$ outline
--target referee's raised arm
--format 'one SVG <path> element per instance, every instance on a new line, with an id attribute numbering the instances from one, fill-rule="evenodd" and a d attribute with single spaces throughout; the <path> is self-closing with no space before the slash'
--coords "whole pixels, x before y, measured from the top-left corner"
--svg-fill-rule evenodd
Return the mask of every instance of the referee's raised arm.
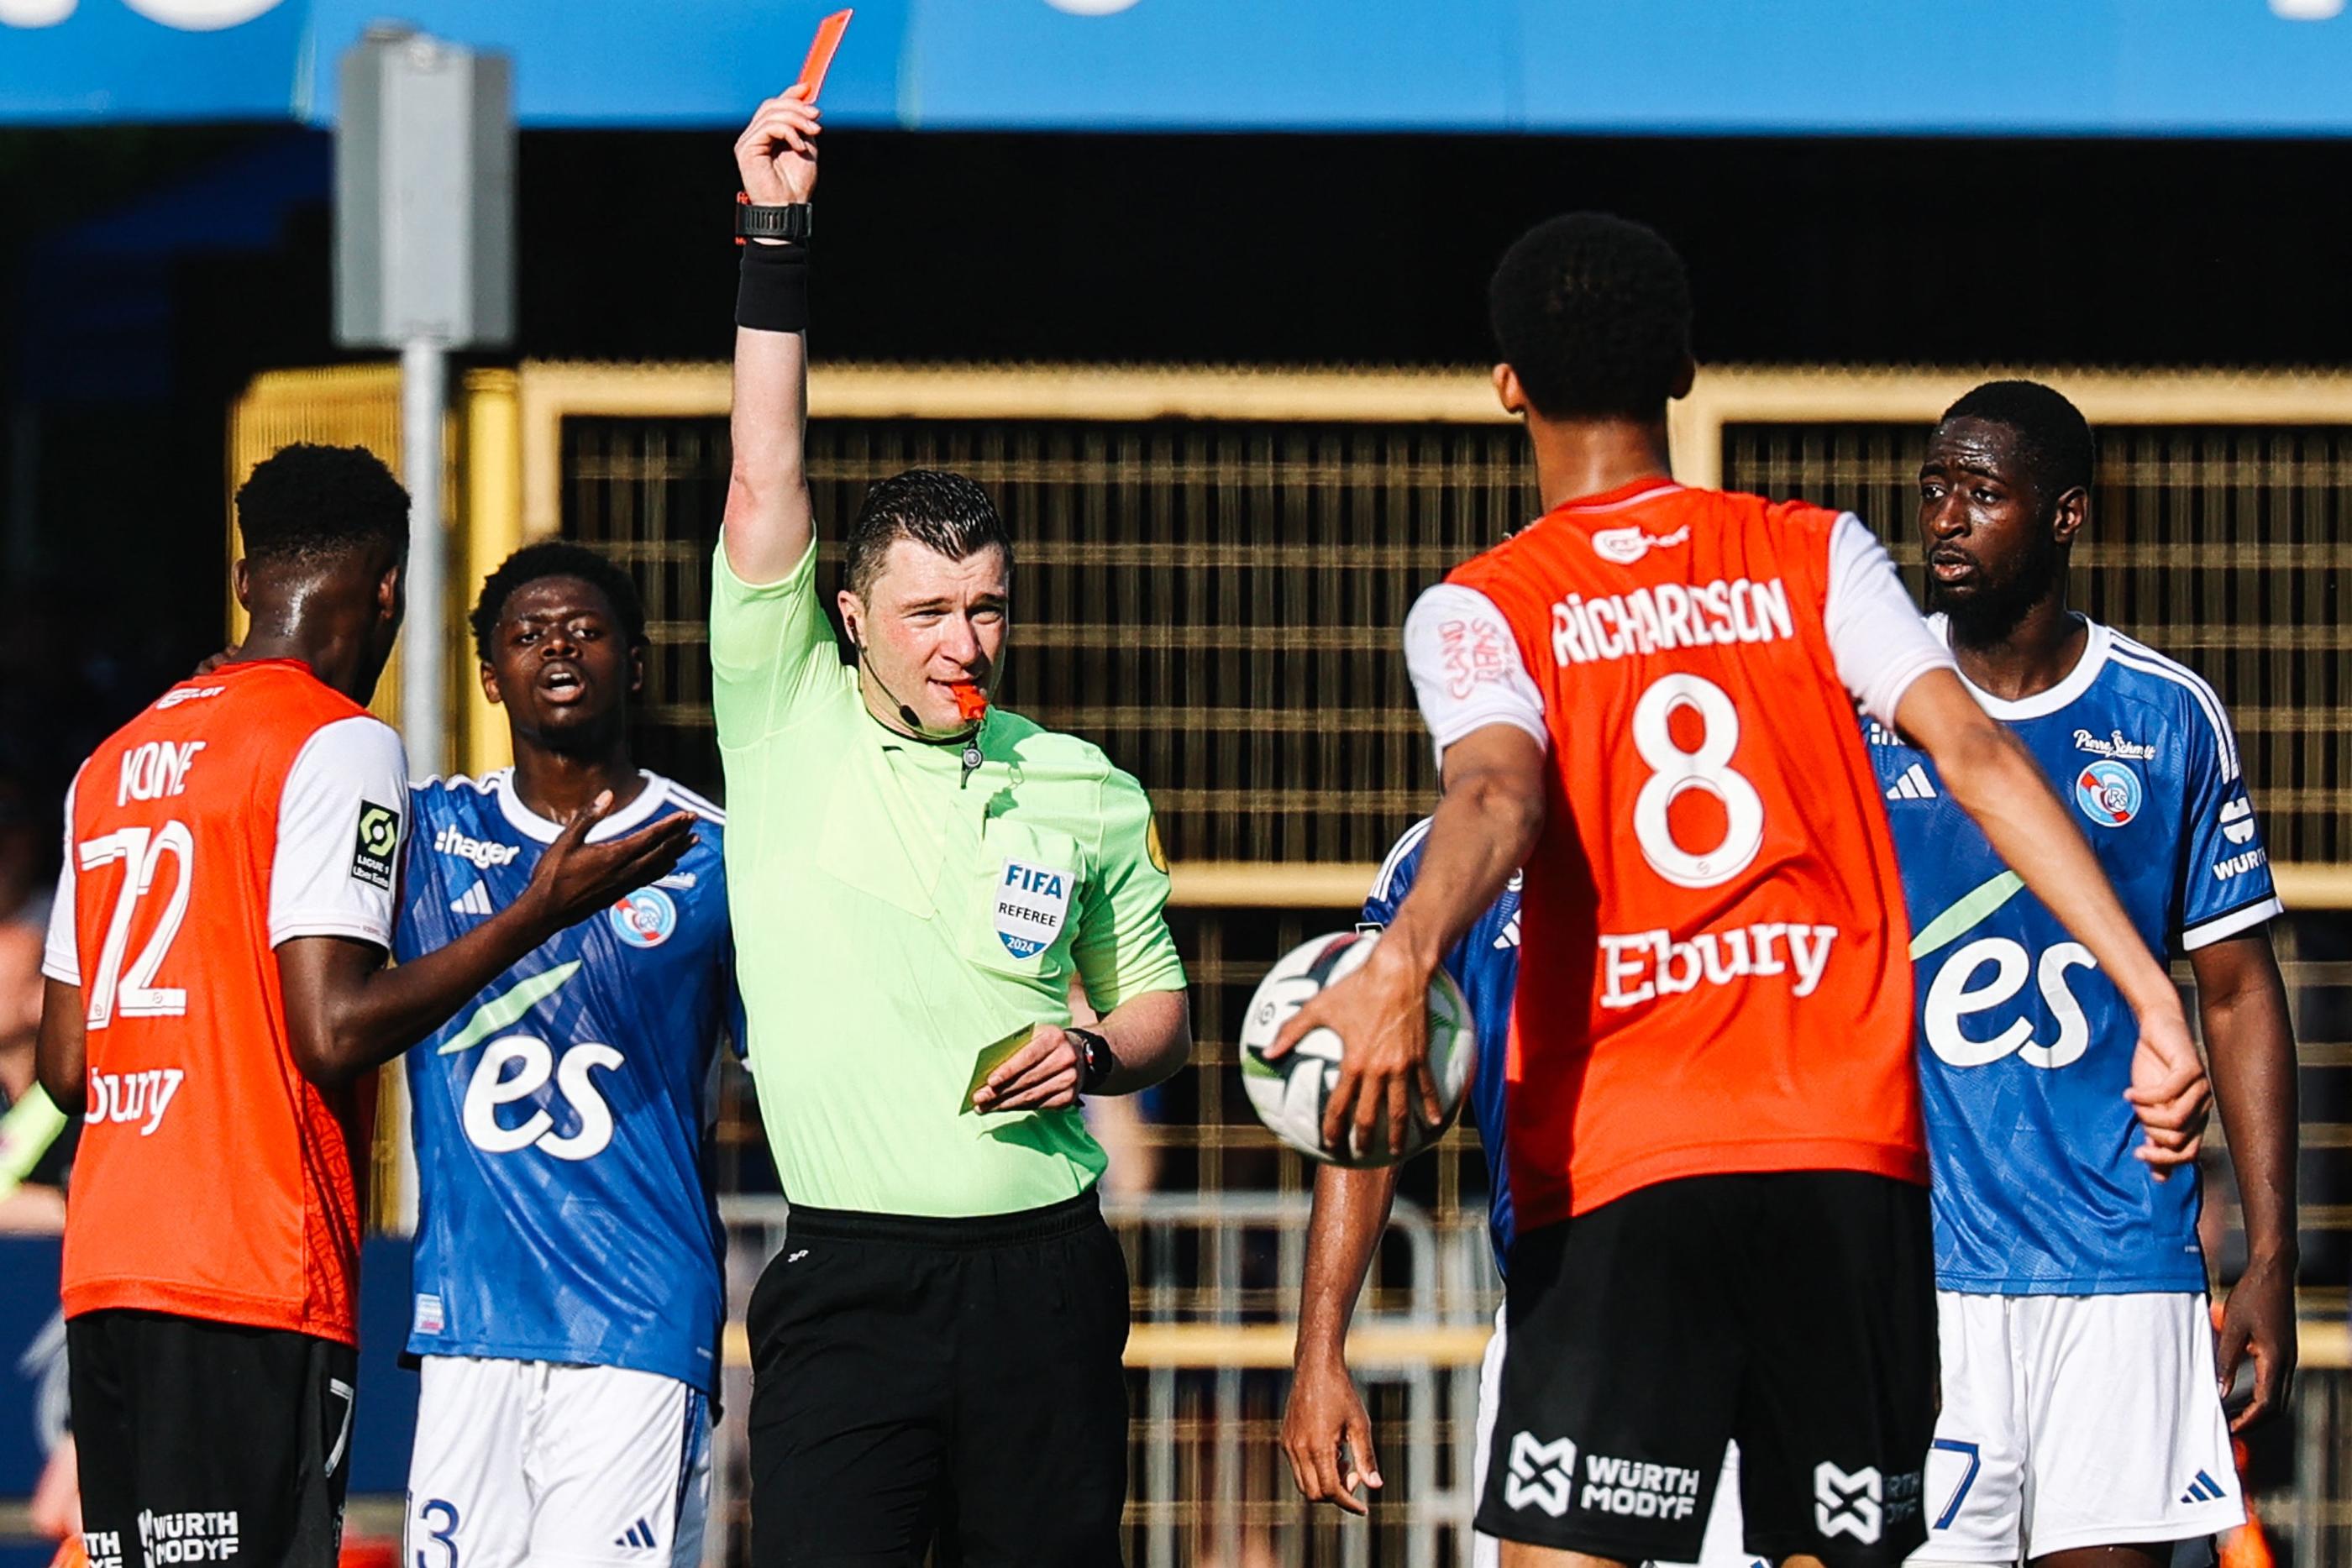
<path id="1" fill-rule="evenodd" d="M 762 103 L 734 145 L 748 231 L 738 298 L 730 437 L 733 455 L 722 534 L 728 564 L 746 584 L 766 584 L 785 577 L 812 546 L 814 526 L 804 463 L 809 206 L 815 181 L 819 110 L 799 87 Z"/>

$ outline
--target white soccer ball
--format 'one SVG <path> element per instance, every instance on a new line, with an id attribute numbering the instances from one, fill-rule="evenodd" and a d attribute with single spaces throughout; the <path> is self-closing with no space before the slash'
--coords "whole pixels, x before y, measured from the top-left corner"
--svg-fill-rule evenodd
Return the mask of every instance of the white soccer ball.
<path id="1" fill-rule="evenodd" d="M 1269 969 L 1252 998 L 1241 1035 L 1241 1063 L 1244 1085 L 1258 1117 L 1283 1143 L 1311 1158 L 1350 1167 L 1396 1165 L 1433 1144 L 1458 1113 L 1475 1061 L 1476 1041 L 1468 1005 L 1452 977 L 1441 968 L 1433 975 L 1427 998 L 1430 1065 L 1444 1116 L 1433 1127 L 1419 1122 L 1419 1093 L 1413 1096 L 1415 1113 L 1402 1149 L 1389 1149 L 1384 1122 L 1370 1147 L 1333 1149 L 1322 1142 L 1321 1124 L 1340 1068 L 1345 1045 L 1330 1029 L 1313 1030 L 1286 1056 L 1270 1061 L 1265 1055 L 1283 1024 L 1314 995 L 1363 964 L 1380 934 L 1349 932 L 1315 938 L 1286 954 Z"/>

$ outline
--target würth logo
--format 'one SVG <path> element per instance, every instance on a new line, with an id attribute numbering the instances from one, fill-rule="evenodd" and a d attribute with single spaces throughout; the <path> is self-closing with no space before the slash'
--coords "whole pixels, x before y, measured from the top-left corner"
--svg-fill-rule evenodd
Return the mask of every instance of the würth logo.
<path id="1" fill-rule="evenodd" d="M 1574 1443 L 1565 1437 L 1546 1443 L 1523 1429 L 1513 1437 L 1506 1482 L 1506 1502 L 1513 1510 L 1522 1510 L 1531 1505 L 1556 1518 L 1563 1516 L 1571 1505 L 1578 1450 Z"/>

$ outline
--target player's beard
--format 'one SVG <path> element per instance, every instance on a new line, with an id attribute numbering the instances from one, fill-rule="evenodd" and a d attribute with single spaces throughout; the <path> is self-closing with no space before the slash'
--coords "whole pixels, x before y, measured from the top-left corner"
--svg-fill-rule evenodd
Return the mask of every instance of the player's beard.
<path id="1" fill-rule="evenodd" d="M 1948 616 L 1954 643 L 1983 648 L 2003 642 L 2032 611 L 2062 585 L 2066 558 L 2055 538 L 2039 533 L 2028 550 L 2005 575 L 1980 569 L 1979 578 L 1960 592 L 1946 587 L 1930 576 L 1927 581 L 1928 608 Z"/>

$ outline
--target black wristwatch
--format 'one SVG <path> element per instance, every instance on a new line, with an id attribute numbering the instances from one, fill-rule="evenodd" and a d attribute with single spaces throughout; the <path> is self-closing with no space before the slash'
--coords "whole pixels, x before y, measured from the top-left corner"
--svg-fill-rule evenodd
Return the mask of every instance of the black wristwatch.
<path id="1" fill-rule="evenodd" d="M 745 194 L 739 193 L 735 231 L 737 237 L 805 242 L 811 237 L 813 207 L 807 203 L 771 205 L 752 204 Z"/>
<path id="2" fill-rule="evenodd" d="M 1081 1093 L 1099 1092 L 1118 1069 L 1118 1063 L 1106 1038 L 1095 1031 L 1078 1028 L 1068 1028 L 1063 1032 L 1076 1043 L 1082 1069 L 1079 1088 Z"/>

